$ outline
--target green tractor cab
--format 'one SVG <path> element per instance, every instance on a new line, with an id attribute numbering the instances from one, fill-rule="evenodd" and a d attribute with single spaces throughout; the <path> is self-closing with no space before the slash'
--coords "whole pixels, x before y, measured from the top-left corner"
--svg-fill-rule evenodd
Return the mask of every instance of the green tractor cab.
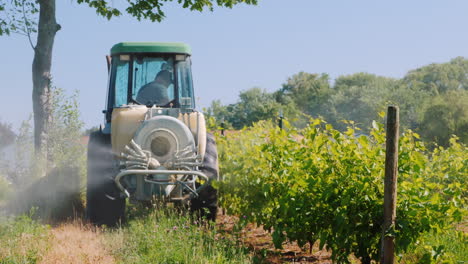
<path id="1" fill-rule="evenodd" d="M 210 183 L 218 178 L 217 150 L 213 136 L 207 133 L 203 114 L 195 110 L 195 104 L 191 71 L 190 49 L 186 44 L 176 43 L 142 42 L 125 42 L 114 45 L 108 58 L 109 81 L 105 113 L 105 124 L 104 128 L 91 134 L 88 147 L 87 216 L 92 223 L 99 224 L 114 225 L 124 220 L 126 198 L 136 202 L 157 199 L 168 202 L 188 205 L 191 210 L 213 220 L 216 216 L 217 204 L 217 193 Z"/>
<path id="2" fill-rule="evenodd" d="M 111 67 L 108 109 L 130 104 L 137 104 L 153 106 L 154 105 L 167 108 L 194 109 L 195 105 L 191 73 L 190 49 L 186 44 L 170 43 L 120 43 L 115 45 L 111 50 Z M 150 88 L 157 88 L 158 82 L 163 87 L 167 89 L 166 91 Z"/>

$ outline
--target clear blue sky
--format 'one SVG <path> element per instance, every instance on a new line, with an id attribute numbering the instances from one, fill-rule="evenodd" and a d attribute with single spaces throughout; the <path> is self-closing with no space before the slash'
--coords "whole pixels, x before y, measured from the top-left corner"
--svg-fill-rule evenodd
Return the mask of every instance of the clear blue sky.
<path id="1" fill-rule="evenodd" d="M 281 87 L 288 77 L 300 71 L 315 73 L 328 73 L 333 78 L 346 74 L 365 72 L 400 78 L 409 70 L 434 62 L 445 62 L 457 56 L 468 56 L 468 1 L 404 0 L 382 1 L 366 0 L 260 0 L 258 6 L 237 6 L 232 9 L 216 8 L 214 12 L 201 13 L 184 10 L 175 4 L 167 4 L 166 9 L 167 18 L 161 23 L 140 22 L 126 15 L 109 21 L 96 15 L 93 9 L 72 1 L 57 0 L 57 19 L 63 28 L 58 33 L 55 41 L 52 72 L 55 85 L 64 89 L 70 94 L 75 90 L 79 90 L 80 111 L 87 127 L 100 124 L 103 119 L 101 112 L 104 106 L 107 78 L 105 56 L 113 44 L 123 41 L 178 41 L 185 42 L 192 46 L 193 74 L 199 109 L 208 106 L 213 99 L 220 99 L 224 103 L 234 103 L 240 91 L 256 86 L 272 91 Z M 0 120 L 10 122 L 16 127 L 32 113 L 31 100 L 31 65 L 33 53 L 26 38 L 18 35 L 0 37 L 0 85 L 1 89 Z"/>

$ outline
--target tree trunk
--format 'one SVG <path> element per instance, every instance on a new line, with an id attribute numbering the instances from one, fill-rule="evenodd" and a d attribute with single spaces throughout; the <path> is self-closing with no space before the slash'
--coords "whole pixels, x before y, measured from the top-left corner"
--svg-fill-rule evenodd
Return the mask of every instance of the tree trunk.
<path id="1" fill-rule="evenodd" d="M 33 91 L 32 95 L 34 119 L 34 136 L 36 156 L 45 161 L 47 161 L 48 138 L 49 126 L 51 115 L 51 98 L 50 90 L 51 76 L 50 72 L 51 68 L 52 55 L 53 45 L 56 33 L 62 27 L 56 22 L 55 11 L 55 0 L 38 0 L 40 6 L 38 28 L 37 43 L 34 49 L 34 57 L 32 66 Z"/>

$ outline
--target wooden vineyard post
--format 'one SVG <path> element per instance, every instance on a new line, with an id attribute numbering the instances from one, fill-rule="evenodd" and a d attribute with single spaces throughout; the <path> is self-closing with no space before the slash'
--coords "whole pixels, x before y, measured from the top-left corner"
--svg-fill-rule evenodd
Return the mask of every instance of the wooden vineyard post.
<path id="1" fill-rule="evenodd" d="M 279 115 L 278 125 L 281 130 L 283 129 L 283 120 L 284 118 L 282 110 L 280 110 Z"/>
<path id="2" fill-rule="evenodd" d="M 388 231 L 394 228 L 396 216 L 397 183 L 398 161 L 398 150 L 399 128 L 399 110 L 397 106 L 388 106 L 386 137 L 386 156 L 385 165 L 384 198 L 384 222 L 383 227 L 382 250 L 381 263 L 386 264 L 394 264 L 395 254 L 395 245 L 394 236 L 386 235 Z"/>

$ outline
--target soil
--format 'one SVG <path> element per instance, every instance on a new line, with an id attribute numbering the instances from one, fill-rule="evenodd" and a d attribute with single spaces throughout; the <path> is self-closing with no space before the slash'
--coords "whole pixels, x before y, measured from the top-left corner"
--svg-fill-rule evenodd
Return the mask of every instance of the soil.
<path id="1" fill-rule="evenodd" d="M 51 247 L 43 257 L 40 264 L 93 264 L 97 263 L 104 264 L 114 264 L 115 260 L 104 247 L 102 235 L 98 229 L 88 227 L 79 222 L 72 223 L 65 223 L 59 226 L 55 227 L 51 230 L 52 236 L 52 240 Z"/>
<path id="2" fill-rule="evenodd" d="M 324 249 L 320 250 L 318 244 L 314 244 L 312 249 L 307 245 L 303 248 L 299 247 L 296 243 L 284 243 L 282 249 L 276 249 L 272 241 L 271 235 L 261 227 L 251 224 L 249 224 L 239 232 L 239 240 L 253 252 L 255 258 L 261 263 L 275 264 L 286 263 L 303 263 L 326 264 L 332 264 L 331 255 L 332 254 Z M 218 214 L 216 223 L 221 236 L 222 235 L 228 236 L 237 233 L 233 231 L 238 217 L 224 215 L 220 212 Z"/>

